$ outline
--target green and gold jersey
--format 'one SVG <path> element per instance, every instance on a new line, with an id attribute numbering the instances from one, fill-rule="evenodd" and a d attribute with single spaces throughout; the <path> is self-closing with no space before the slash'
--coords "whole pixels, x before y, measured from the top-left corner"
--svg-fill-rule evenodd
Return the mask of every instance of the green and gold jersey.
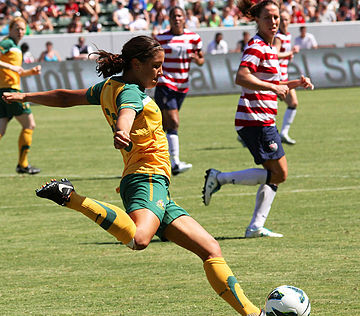
<path id="1" fill-rule="evenodd" d="M 22 52 L 19 46 L 14 42 L 12 38 L 6 36 L 0 43 L 0 60 L 7 63 L 11 64 L 15 66 L 22 66 Z M 18 73 L 8 69 L 0 68 L 0 88 L 10 88 L 20 90 L 20 76 Z"/>
<path id="2" fill-rule="evenodd" d="M 123 173 L 123 177 L 129 174 L 140 173 L 163 175 L 170 179 L 171 171 L 171 167 L 169 158 L 167 138 L 162 126 L 162 117 L 161 112 L 156 103 L 136 84 L 124 84 L 121 77 L 114 76 L 89 88 L 87 92 L 87 98 L 90 104 L 101 104 L 103 112 L 113 132 L 115 132 L 117 119 L 119 111 L 124 108 L 131 108 L 136 112 L 136 116 L 130 132 L 131 144 L 126 148 L 121 150 L 125 166 Z"/>

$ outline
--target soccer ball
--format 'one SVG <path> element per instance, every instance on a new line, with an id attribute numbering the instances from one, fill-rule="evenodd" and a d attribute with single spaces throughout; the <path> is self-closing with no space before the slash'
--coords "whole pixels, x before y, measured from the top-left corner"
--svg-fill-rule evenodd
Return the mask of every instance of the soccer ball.
<path id="1" fill-rule="evenodd" d="M 278 287 L 271 291 L 266 300 L 265 307 L 266 316 L 306 316 L 310 315 L 311 307 L 310 302 L 308 297 L 304 291 L 296 287 L 287 285 L 283 285 Z"/>

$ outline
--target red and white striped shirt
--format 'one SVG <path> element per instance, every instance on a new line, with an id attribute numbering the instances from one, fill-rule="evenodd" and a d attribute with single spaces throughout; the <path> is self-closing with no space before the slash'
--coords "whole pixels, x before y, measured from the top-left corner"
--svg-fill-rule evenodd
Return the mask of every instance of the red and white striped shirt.
<path id="1" fill-rule="evenodd" d="M 279 38 L 281 42 L 281 45 L 280 52 L 290 52 L 292 48 L 291 47 L 291 35 L 290 33 L 284 34 L 280 32 L 278 32 L 275 37 Z M 281 58 L 279 61 L 281 73 L 281 81 L 288 81 L 288 65 L 291 57 L 290 56 L 285 58 Z"/>
<path id="2" fill-rule="evenodd" d="M 184 29 L 184 33 L 180 35 L 175 35 L 168 31 L 158 35 L 155 38 L 161 45 L 164 49 L 165 53 L 165 59 L 163 65 L 163 76 L 159 78 L 158 85 L 166 86 L 171 89 L 183 93 L 187 93 L 189 89 L 189 74 L 191 59 L 190 54 L 197 50 L 202 49 L 202 41 L 199 35 L 187 29 Z"/>
<path id="3" fill-rule="evenodd" d="M 235 127 L 237 131 L 244 127 L 253 126 L 271 126 L 275 125 L 275 117 L 277 114 L 277 96 L 273 91 L 253 90 L 242 87 L 242 94 L 239 100 L 238 106 L 235 118 Z M 248 67 L 254 76 L 263 81 L 270 82 L 274 84 L 279 84 L 280 78 L 280 70 L 277 52 L 276 48 L 268 45 L 258 34 L 255 37 L 251 39 L 245 49 L 240 66 Z"/>

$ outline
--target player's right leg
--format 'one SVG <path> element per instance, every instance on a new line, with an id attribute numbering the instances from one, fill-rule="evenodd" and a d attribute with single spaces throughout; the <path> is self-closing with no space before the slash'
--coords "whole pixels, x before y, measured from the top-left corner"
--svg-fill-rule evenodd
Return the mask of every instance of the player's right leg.
<path id="1" fill-rule="evenodd" d="M 218 295 L 221 297 L 239 313 L 246 316 L 257 316 L 262 315 L 260 309 L 254 305 L 245 295 L 236 278 L 224 259 L 222 255 L 220 247 L 218 243 L 202 226 L 189 216 L 182 216 L 177 218 L 166 227 L 164 235 L 167 239 L 192 252 L 199 256 L 203 260 L 203 265 L 208 281 Z"/>
<path id="2" fill-rule="evenodd" d="M 18 141 L 19 153 L 18 163 L 16 169 L 17 172 L 19 173 L 36 174 L 40 172 L 40 169 L 30 165 L 28 161 L 28 157 L 30 149 L 32 144 L 33 132 L 36 126 L 34 117 L 29 108 L 28 111 L 30 112 L 25 112 L 20 115 L 15 116 L 15 117 L 21 125 L 22 129 L 19 135 Z"/>

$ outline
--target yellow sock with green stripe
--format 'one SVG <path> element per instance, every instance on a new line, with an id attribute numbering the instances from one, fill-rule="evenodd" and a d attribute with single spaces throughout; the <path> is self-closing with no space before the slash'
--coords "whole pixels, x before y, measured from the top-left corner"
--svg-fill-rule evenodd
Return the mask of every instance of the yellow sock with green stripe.
<path id="1" fill-rule="evenodd" d="M 66 207 L 73 209 L 82 213 L 115 237 L 124 244 L 130 243 L 135 236 L 136 228 L 135 224 L 125 211 L 113 205 L 78 195 L 76 192 L 72 192 L 69 202 L 66 203 Z"/>
<path id="2" fill-rule="evenodd" d="M 233 274 L 231 270 L 222 257 L 218 257 L 209 259 L 204 262 L 204 269 L 208 280 L 211 285 L 218 295 L 231 305 L 237 312 L 244 316 L 256 316 L 260 315 L 261 310 L 257 307 L 253 305 L 251 301 L 246 297 L 237 280 Z"/>
<path id="3" fill-rule="evenodd" d="M 19 154 L 19 158 L 18 163 L 21 167 L 27 167 L 29 163 L 28 162 L 28 155 L 32 142 L 33 129 L 22 129 L 18 139 Z"/>

